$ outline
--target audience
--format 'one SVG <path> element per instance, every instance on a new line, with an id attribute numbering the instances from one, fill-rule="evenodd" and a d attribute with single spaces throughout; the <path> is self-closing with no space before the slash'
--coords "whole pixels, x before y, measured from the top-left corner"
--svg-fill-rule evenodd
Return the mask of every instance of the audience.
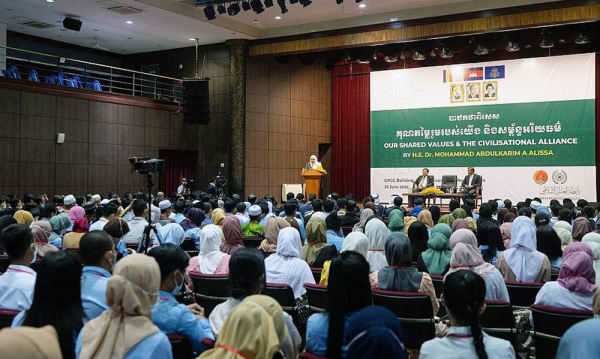
<path id="1" fill-rule="evenodd" d="M 187 272 L 199 272 L 203 274 L 227 275 L 229 270 L 228 265 L 231 255 L 221 252 L 220 247 L 222 242 L 223 234 L 221 228 L 216 225 L 207 225 L 202 230 L 200 242 L 200 251 L 198 255 L 189 259 L 189 264 L 187 268 Z"/>
<path id="2" fill-rule="evenodd" d="M 76 345 L 76 356 L 81 359 L 104 358 L 149 359 L 172 359 L 173 355 L 170 343 L 166 335 L 159 330 L 152 322 L 151 310 L 157 301 L 161 282 L 160 269 L 154 258 L 141 254 L 128 256 L 119 261 L 115 267 L 113 275 L 108 282 L 106 299 L 111 310 L 104 311 L 100 316 L 88 322 L 78 335 Z"/>
<path id="3" fill-rule="evenodd" d="M 32 303 L 34 289 L 37 275 L 35 271 L 30 268 L 30 264 L 35 261 L 36 257 L 37 248 L 34 244 L 34 238 L 30 229 L 24 225 L 18 224 L 12 224 L 2 230 L 0 234 L 0 239 L 10 259 L 10 264 L 6 272 L 0 276 L 0 309 L 16 310 L 20 311 L 28 309 Z"/>
<path id="4" fill-rule="evenodd" d="M 582 242 L 588 245 L 592 252 L 593 265 L 595 270 L 596 283 L 600 283 L 600 233 L 591 232 L 582 237 Z"/>
<path id="5" fill-rule="evenodd" d="M 72 231 L 65 234 L 62 241 L 62 245 L 67 248 L 79 248 L 81 238 L 88 232 L 89 228 L 89 223 L 87 218 L 77 218 L 74 222 Z"/>
<path id="6" fill-rule="evenodd" d="M 510 342 L 490 336 L 483 331 L 479 323 L 481 314 L 485 311 L 486 286 L 484 280 L 476 273 L 466 270 L 459 270 L 447 275 L 443 285 L 444 305 L 449 316 L 450 324 L 447 335 L 442 338 L 437 338 L 427 341 L 420 348 L 420 359 L 437 358 L 478 359 L 491 358 L 489 359 L 515 358 L 515 352 Z"/>
<path id="7" fill-rule="evenodd" d="M 365 225 L 365 234 L 369 240 L 369 247 L 367 253 L 366 258 L 369 263 L 371 273 L 388 266 L 385 254 L 385 243 L 388 236 L 388 231 L 386 226 L 383 221 L 377 218 L 373 218 Z"/>
<path id="8" fill-rule="evenodd" d="M 477 229 L 477 237 L 478 247 L 485 261 L 494 265 L 496 265 L 498 261 L 499 255 L 505 249 L 500 228 L 493 220 L 483 220 L 479 222 Z"/>
<path id="9" fill-rule="evenodd" d="M 586 217 L 578 217 L 573 221 L 572 232 L 573 236 L 573 240 L 577 242 L 581 241 L 584 235 L 592 231 L 592 228 L 589 221 Z"/>
<path id="10" fill-rule="evenodd" d="M 158 246 L 166 244 L 173 244 L 177 246 L 181 245 L 185 239 L 185 233 L 183 228 L 181 225 L 173 223 L 169 223 L 159 229 L 158 232 L 160 240 L 156 239 L 153 244 L 154 246 Z M 153 249 L 150 247 L 149 251 Z"/>
<path id="11" fill-rule="evenodd" d="M 30 308 L 19 313 L 12 322 L 12 328 L 21 326 L 41 328 L 50 324 L 56 329 L 63 358 L 75 358 L 75 339 L 83 326 L 84 317 L 81 298 L 81 276 L 82 268 L 79 259 L 68 251 L 61 251 L 53 253 L 49 253 L 42 259 L 36 280 L 33 301 Z"/>
<path id="12" fill-rule="evenodd" d="M 563 252 L 561 248 L 562 243 L 556 231 L 548 225 L 540 225 L 536 231 L 536 244 L 539 251 L 547 256 L 550 262 L 552 271 L 559 271 L 563 260 Z"/>
<path id="13" fill-rule="evenodd" d="M 340 252 L 342 248 L 342 244 L 344 240 L 343 232 L 342 234 L 341 229 L 341 221 L 335 212 L 327 216 L 325 220 L 326 226 L 326 230 L 327 244 L 335 246 L 338 252 Z"/>
<path id="14" fill-rule="evenodd" d="M 412 261 L 417 262 L 419 257 L 421 253 L 426 251 L 428 247 L 427 244 L 429 237 L 428 230 L 425 224 L 419 221 L 416 221 L 411 224 L 407 226 L 407 234 L 410 240 L 413 257 Z"/>
<path id="15" fill-rule="evenodd" d="M 12 329 L 7 327 L 0 332 L 0 352 L 4 357 L 12 359 L 63 359 L 56 329 L 50 325 L 39 328 L 21 327 Z"/>
<path id="16" fill-rule="evenodd" d="M 451 250 L 449 244 L 449 235 L 448 237 L 443 233 L 439 231 L 439 226 L 443 226 L 447 228 L 447 232 L 451 231 L 449 227 L 445 224 L 438 224 L 432 229 L 432 233 L 427 243 L 428 248 L 426 251 L 422 252 L 417 261 L 417 267 L 420 271 L 435 275 L 443 275 L 449 270 L 451 255 Z"/>
<path id="17" fill-rule="evenodd" d="M 114 243 L 110 236 L 103 231 L 93 231 L 83 236 L 80 243 L 80 249 L 79 254 L 84 266 L 81 277 L 81 300 L 86 321 L 93 319 L 101 315 L 103 311 L 110 309 L 106 301 L 107 284 L 112 275 L 110 273 L 113 269 L 117 260 L 117 256 Z"/>
<path id="18" fill-rule="evenodd" d="M 220 250 L 228 255 L 232 255 L 236 251 L 244 247 L 244 244 L 242 240 L 243 236 L 241 226 L 239 219 L 235 216 L 229 216 L 223 221 L 223 225 L 224 241 L 220 246 Z M 237 220 L 237 222 L 233 220 Z"/>
<path id="19" fill-rule="evenodd" d="M 196 303 L 186 306 L 178 302 L 174 296 L 180 293 L 187 279 L 186 268 L 188 264 L 189 257 L 185 251 L 175 244 L 167 243 L 150 251 L 148 255 L 156 260 L 159 266 L 161 274 L 161 279 L 158 303 L 152 309 L 152 321 L 164 334 L 181 334 L 190 339 L 195 355 L 198 355 L 206 349 L 201 343 L 204 338 L 214 339 L 213 333 L 208 320 L 204 316 L 203 309 Z M 234 220 L 240 222 L 235 218 L 231 218 Z M 177 224 L 169 224 L 177 226 Z"/>
<path id="20" fill-rule="evenodd" d="M 264 236 L 265 230 L 264 226 L 260 224 L 260 221 L 262 212 L 260 206 L 256 205 L 252 205 L 248 210 L 249 219 L 248 223 L 242 225 L 242 231 L 244 236 Z"/>
<path id="21" fill-rule="evenodd" d="M 395 209 L 396 210 L 391 211 L 389 215 L 388 228 L 390 232 L 404 232 L 405 226 L 405 222 L 403 213 L 399 210 Z"/>
<path id="22" fill-rule="evenodd" d="M 57 247 L 48 243 L 51 233 L 51 227 L 49 222 L 43 221 L 36 221 L 31 224 L 30 228 L 34 238 L 35 247 L 36 247 L 37 260 L 41 260 L 47 253 L 59 251 Z"/>
<path id="23" fill-rule="evenodd" d="M 325 219 L 314 217 L 307 222 L 306 231 L 307 243 L 302 247 L 301 259 L 307 262 L 312 267 L 322 268 L 325 261 L 328 261 L 337 256 L 338 252 L 335 245 L 328 245 L 327 240 Z"/>
<path id="24" fill-rule="evenodd" d="M 108 203 L 98 207 L 101 211 L 101 217 L 96 221 L 91 224 L 88 231 L 102 230 L 106 224 L 110 221 L 115 218 L 118 211 L 118 207 L 115 203 Z M 132 203 L 136 204 L 137 200 Z M 144 209 L 148 208 L 144 205 Z M 138 206 L 138 212 L 140 209 Z M 53 225 L 53 230 L 55 230 Z M 61 233 L 56 232 L 59 234 Z"/>
<path id="25" fill-rule="evenodd" d="M 278 237 L 281 230 L 285 228 L 290 227 L 290 224 L 284 219 L 280 217 L 273 217 L 269 219 L 265 227 L 265 239 L 261 243 L 259 248 L 266 258 L 277 251 L 278 243 Z"/>
<path id="26" fill-rule="evenodd" d="M 346 357 L 348 343 L 344 339 L 344 334 L 353 315 L 362 308 L 372 305 L 371 288 L 369 281 L 369 265 L 362 254 L 348 250 L 342 252 L 341 256 L 332 260 L 330 265 L 329 282 L 327 288 L 327 305 L 326 312 L 311 315 L 307 323 L 306 342 L 307 351 L 330 358 Z M 361 233 L 354 232 L 351 234 L 362 235 Z"/>
<path id="27" fill-rule="evenodd" d="M 364 234 L 364 230 L 367 220 L 369 219 L 375 215 L 374 211 L 371 209 L 367 208 L 362 210 L 360 217 L 359 222 L 356 223 L 352 229 L 352 231 L 356 231 L 363 232 Z"/>
<path id="28" fill-rule="evenodd" d="M 133 202 L 132 208 L 134 216 L 129 223 L 129 227 L 130 231 L 122 238 L 125 243 L 130 243 L 139 244 L 141 241 L 143 236 L 144 230 L 148 224 L 147 220 L 148 214 L 148 203 L 142 199 L 138 199 Z M 154 231 L 150 231 L 150 237 L 151 243 L 155 241 L 156 237 Z M 161 229 L 161 225 L 158 223 L 154 223 L 157 229 Z"/>

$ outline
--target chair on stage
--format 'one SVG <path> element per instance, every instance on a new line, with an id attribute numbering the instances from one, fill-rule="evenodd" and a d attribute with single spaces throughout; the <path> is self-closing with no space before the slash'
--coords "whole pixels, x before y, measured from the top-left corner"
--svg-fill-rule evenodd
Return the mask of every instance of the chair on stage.
<path id="1" fill-rule="evenodd" d="M 450 193 L 457 188 L 457 176 L 455 175 L 443 175 L 441 184 L 440 189 L 445 193 Z"/>
<path id="2" fill-rule="evenodd" d="M 572 310 L 539 305 L 532 305 L 531 310 L 534 328 L 533 335 L 535 340 L 536 358 L 555 358 L 557 351 L 559 342 L 564 333 L 572 326 L 577 323 L 593 317 L 593 313 L 590 311 Z"/>

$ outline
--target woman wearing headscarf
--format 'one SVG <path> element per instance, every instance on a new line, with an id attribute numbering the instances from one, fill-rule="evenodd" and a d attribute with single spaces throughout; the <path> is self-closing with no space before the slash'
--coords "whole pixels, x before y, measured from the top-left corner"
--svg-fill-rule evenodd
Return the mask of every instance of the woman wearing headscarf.
<path id="1" fill-rule="evenodd" d="M 144 255 L 130 255 L 117 262 L 112 276 L 108 282 L 106 294 L 107 303 L 112 309 L 103 312 L 100 316 L 88 322 L 79 334 L 76 345 L 76 356 L 81 359 L 102 358 L 144 358 L 169 359 L 173 357 L 170 343 L 166 335 L 159 330 L 151 321 L 151 309 L 157 300 L 161 279 L 160 269 L 155 259 Z"/>
<path id="2" fill-rule="evenodd" d="M 388 234 L 388 230 L 384 223 L 380 219 L 374 218 L 368 222 L 365 228 L 365 234 L 369 240 L 369 246 L 366 258 L 370 266 L 370 273 L 374 272 L 388 265 L 385 254 L 385 244 Z"/>
<path id="3" fill-rule="evenodd" d="M 588 219 L 584 216 L 585 217 L 580 217 L 576 218 L 573 222 L 573 240 L 578 242 L 581 241 L 584 235 L 592 231 L 591 225 Z"/>
<path id="4" fill-rule="evenodd" d="M 199 272 L 203 274 L 227 275 L 229 270 L 228 264 L 229 264 L 230 255 L 227 254 L 220 251 L 220 246 L 222 242 L 223 234 L 221 228 L 216 225 L 208 225 L 203 228 L 201 235 L 201 243 L 199 255 L 191 258 L 187 270 L 189 272 Z"/>
<path id="5" fill-rule="evenodd" d="M 313 216 L 307 223 L 306 228 L 307 244 L 303 246 L 302 250 L 301 259 L 304 260 L 312 267 L 322 268 L 326 260 L 327 262 L 338 255 L 335 245 L 327 245 L 326 226 L 325 221 L 321 218 Z"/>
<path id="6" fill-rule="evenodd" d="M 67 216 L 59 215 L 55 215 L 55 216 L 51 218 L 49 222 L 51 226 L 53 232 L 57 234 L 58 235 L 62 235 L 70 228 L 71 224 L 70 220 Z"/>
<path id="7" fill-rule="evenodd" d="M 224 218 L 225 220 L 225 211 L 221 208 L 217 208 L 212 211 L 212 215 L 211 220 L 213 225 L 216 225 L 222 229 Z"/>
<path id="8" fill-rule="evenodd" d="M 596 273 L 595 277 L 596 279 L 596 283 L 600 283 L 600 233 L 595 232 L 591 232 L 587 234 L 582 238 L 582 243 L 588 245 L 590 248 L 592 253 L 593 265 Z M 570 245 L 566 247 L 570 247 Z"/>
<path id="9" fill-rule="evenodd" d="M 45 254 L 52 252 L 57 252 L 59 249 L 53 245 L 48 243 L 48 238 L 50 238 L 51 232 L 51 227 L 48 221 L 35 221 L 31 226 L 31 231 L 33 235 L 34 239 L 34 244 L 36 248 L 37 260 L 39 260 L 44 257 Z"/>
<path id="10" fill-rule="evenodd" d="M 551 265 L 547 256 L 536 250 L 536 229 L 533 221 L 525 216 L 519 216 L 513 222 L 511 233 L 511 247 L 500 254 L 497 266 L 507 282 L 531 282 L 544 283 L 550 280 L 551 269 Z"/>
<path id="11" fill-rule="evenodd" d="M 419 256 L 417 263 L 417 268 L 424 272 L 435 275 L 443 275 L 448 271 L 450 263 L 451 255 L 448 239 L 444 234 L 437 232 L 436 233 L 432 233 L 427 243 L 428 249 Z"/>
<path id="12" fill-rule="evenodd" d="M 592 260 L 588 254 L 583 252 L 574 252 L 569 254 L 565 257 L 560 270 L 558 279 L 555 281 L 550 281 L 544 284 L 538 293 L 535 300 L 535 304 L 574 310 L 585 310 L 592 311 L 593 296 L 598 288 L 596 284 L 596 275 L 593 266 Z"/>
<path id="13" fill-rule="evenodd" d="M 188 210 L 187 217 L 179 222 L 178 225 L 182 227 L 184 231 L 184 237 L 191 238 L 194 242 L 197 250 L 200 246 L 201 227 L 205 218 L 204 213 L 198 208 L 193 207 Z"/>
<path id="14" fill-rule="evenodd" d="M 241 225 L 239 220 L 235 216 L 231 216 L 226 218 L 223 222 L 223 231 L 225 239 L 223 243 L 221 244 L 220 249 L 223 252 L 230 255 L 239 249 L 244 247 Z"/>
<path id="15" fill-rule="evenodd" d="M 280 349 L 287 337 L 287 328 L 285 323 L 281 306 L 272 298 L 262 295 L 254 295 L 246 298 L 230 312 L 220 332 L 214 348 L 203 353 L 199 358 L 208 359 L 272 358 Z"/>
<path id="16" fill-rule="evenodd" d="M 507 213 L 509 213 L 509 210 L 506 208 L 500 208 L 502 209 L 498 210 L 497 219 L 498 217 L 498 222 L 501 226 L 502 223 L 504 223 L 504 218 Z"/>
<path id="17" fill-rule="evenodd" d="M 85 218 L 85 211 L 83 207 L 77 206 L 73 206 L 69 211 L 67 215 L 72 225 L 73 224 L 74 224 L 76 219 L 81 218 Z"/>
<path id="18" fill-rule="evenodd" d="M 291 227 L 289 223 L 284 219 L 278 216 L 272 218 L 267 221 L 265 228 L 265 239 L 260 243 L 259 250 L 267 257 L 276 252 L 278 244 L 278 236 L 281 230 L 288 227 Z"/>
<path id="19" fill-rule="evenodd" d="M 407 359 L 405 347 L 403 343 L 403 333 L 396 315 L 386 308 L 378 306 L 368 306 L 354 313 L 349 322 L 345 332 L 345 342 L 348 343 L 348 359 L 360 359 L 364 358 L 377 359 Z"/>
<path id="20" fill-rule="evenodd" d="M 72 231 L 65 234 L 62 241 L 62 246 L 69 248 L 79 248 L 79 243 L 82 237 L 88 232 L 89 228 L 89 223 L 86 217 L 81 217 L 76 219 L 75 220 L 73 226 Z"/>
<path id="21" fill-rule="evenodd" d="M 366 259 L 368 251 L 369 245 L 369 240 L 364 233 L 358 232 L 351 232 L 346 237 L 342 243 L 342 247 L 340 253 L 343 253 L 347 251 L 353 251 L 358 253 L 362 255 Z M 332 261 L 326 261 L 323 266 L 323 270 L 321 271 L 321 275 L 319 284 L 327 286 L 328 284 L 329 272 L 329 267 Z M 370 274 L 370 279 L 371 287 L 374 287 L 376 283 L 376 279 Z"/>
<path id="22" fill-rule="evenodd" d="M 455 220 L 460 218 L 465 219 L 467 216 L 467 212 L 462 208 L 457 208 L 452 212 L 452 216 L 456 219 Z"/>
<path id="23" fill-rule="evenodd" d="M 571 226 L 568 222 L 560 220 L 556 222 L 552 228 L 555 230 L 561 240 L 562 244 L 562 249 L 564 250 L 566 246 L 573 242 L 573 239 L 571 231 Z"/>
<path id="24" fill-rule="evenodd" d="M 413 223 L 418 222 L 417 217 L 410 216 L 406 216 L 405 218 L 404 216 L 404 228 L 405 234 L 408 229 Z"/>
<path id="25" fill-rule="evenodd" d="M 448 226 L 452 227 L 452 225 L 455 219 L 451 214 L 446 214 L 441 216 L 438 222 L 439 223 L 447 224 Z"/>
<path id="26" fill-rule="evenodd" d="M 377 284 L 380 289 L 386 290 L 406 292 L 419 292 L 427 294 L 431 299 L 433 311 L 433 315 L 437 315 L 439 309 L 439 305 L 431 277 L 426 273 L 418 271 L 416 267 L 411 267 L 412 257 L 412 251 L 408 237 L 402 233 L 392 233 L 388 238 L 385 244 L 385 250 L 388 266 L 379 270 L 377 276 Z"/>
<path id="27" fill-rule="evenodd" d="M 422 210 L 417 217 L 417 220 L 423 223 L 427 226 L 429 232 L 434 225 L 431 213 L 429 210 Z"/>
<path id="28" fill-rule="evenodd" d="M 421 253 L 427 250 L 427 243 L 429 239 L 429 236 L 427 228 L 425 224 L 417 220 L 407 227 L 407 234 L 410 241 L 412 252 L 413 257 L 412 262 L 417 262 L 419 257 Z"/>
<path id="29" fill-rule="evenodd" d="M 4 357 L 14 359 L 63 359 L 56 329 L 52 325 L 48 325 L 38 328 L 27 327 L 9 328 L 4 328 L 0 333 L 0 352 Z"/>
<path id="30" fill-rule="evenodd" d="M 404 232 L 405 226 L 405 219 L 403 214 L 401 210 L 396 209 L 392 211 L 391 210 L 389 217 L 388 223 L 388 227 L 389 233 L 396 232 Z"/>
<path id="31" fill-rule="evenodd" d="M 502 238 L 504 245 L 504 249 L 506 249 L 510 248 L 511 240 L 512 222 L 504 222 L 500 227 Z"/>
<path id="32" fill-rule="evenodd" d="M 464 218 L 459 218 L 455 219 L 452 225 L 452 231 L 454 232 L 459 229 L 467 229 L 471 230 L 470 226 Z"/>
<path id="33" fill-rule="evenodd" d="M 446 239 L 446 241 L 449 241 L 450 235 L 451 237 L 452 231 L 451 226 L 443 223 L 437 223 L 432 229 L 431 234 L 438 233 L 443 234 Z"/>
<path id="34" fill-rule="evenodd" d="M 161 227 L 158 231 L 160 237 L 163 245 L 164 244 L 170 243 L 180 247 L 185 239 L 185 233 L 183 229 L 180 224 L 174 223 L 170 223 Z M 162 244 L 157 240 L 159 239 L 155 239 L 153 245 L 157 246 Z"/>
<path id="35" fill-rule="evenodd" d="M 375 215 L 373 210 L 366 208 L 367 209 L 363 209 L 361 213 L 359 222 L 358 222 L 353 226 L 352 231 L 364 232 L 364 228 L 366 224 L 367 220 Z"/>
<path id="36" fill-rule="evenodd" d="M 465 219 L 469 227 L 469 229 L 475 233 L 477 233 L 477 223 L 475 219 L 471 217 L 470 217 L 465 218 Z M 495 221 L 493 222 L 497 224 Z"/>
<path id="37" fill-rule="evenodd" d="M 23 210 L 19 210 L 15 212 L 13 216 L 15 220 L 16 220 L 18 224 L 24 225 L 29 227 L 34 221 L 34 219 L 31 213 L 27 211 Z"/>

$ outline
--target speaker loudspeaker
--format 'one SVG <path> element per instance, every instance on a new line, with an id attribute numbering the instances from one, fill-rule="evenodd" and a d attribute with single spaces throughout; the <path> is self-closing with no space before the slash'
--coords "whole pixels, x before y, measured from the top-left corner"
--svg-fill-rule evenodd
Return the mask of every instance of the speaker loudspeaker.
<path id="1" fill-rule="evenodd" d="M 65 140 L 65 134 L 63 133 L 58 133 L 57 136 L 56 143 L 59 144 L 63 144 Z"/>
<path id="2" fill-rule="evenodd" d="M 63 21 L 63 27 L 66 29 L 75 31 L 79 32 L 82 26 L 82 22 L 78 19 L 73 18 L 69 17 L 65 17 Z"/>
<path id="3" fill-rule="evenodd" d="M 184 119 L 184 124 L 208 124 L 210 121 L 209 85 L 209 78 L 202 79 L 184 79 L 183 84 L 183 97 Z"/>

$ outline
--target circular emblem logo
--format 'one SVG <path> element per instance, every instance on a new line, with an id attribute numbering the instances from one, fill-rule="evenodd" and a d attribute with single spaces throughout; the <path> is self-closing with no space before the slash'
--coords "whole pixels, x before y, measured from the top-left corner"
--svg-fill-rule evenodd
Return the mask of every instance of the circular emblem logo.
<path id="1" fill-rule="evenodd" d="M 535 172 L 533 176 L 533 179 L 536 184 L 541 185 L 545 184 L 548 180 L 548 173 L 542 170 L 539 170 Z"/>
<path id="2" fill-rule="evenodd" d="M 567 180 L 567 175 L 565 171 L 561 170 L 556 170 L 558 171 L 554 171 L 552 175 L 552 179 L 554 183 L 559 185 L 564 184 Z"/>

